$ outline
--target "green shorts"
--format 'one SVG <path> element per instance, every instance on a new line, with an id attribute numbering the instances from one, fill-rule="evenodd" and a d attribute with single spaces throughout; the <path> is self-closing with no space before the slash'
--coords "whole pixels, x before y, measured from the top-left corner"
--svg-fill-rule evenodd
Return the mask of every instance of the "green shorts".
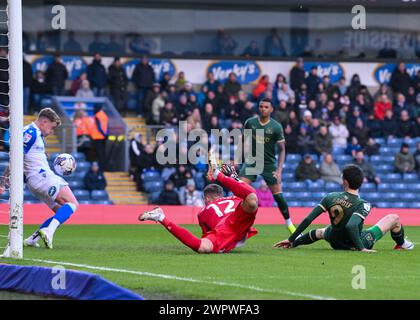
<path id="1" fill-rule="evenodd" d="M 346 234 L 344 234 L 345 230 L 339 230 L 337 231 L 330 226 L 328 226 L 325 231 L 324 235 L 324 239 L 328 242 L 333 249 L 340 250 L 351 250 L 355 247 L 353 243 Z M 372 249 L 374 245 L 378 240 L 382 238 L 383 234 L 379 227 L 373 226 L 368 229 L 361 231 L 361 239 L 364 247 L 368 249 Z"/>
<path id="2" fill-rule="evenodd" d="M 275 166 L 268 165 L 264 165 L 264 169 L 262 173 L 260 174 L 263 178 L 267 184 L 268 186 L 277 185 L 278 183 L 277 178 L 273 176 L 273 171 L 274 173 L 277 169 L 278 168 L 274 165 Z M 257 175 L 249 175 L 245 174 L 245 169 L 248 167 L 248 168 L 252 168 L 252 166 L 248 166 L 245 163 L 241 168 L 239 172 L 239 178 L 243 177 L 250 180 L 252 182 L 253 182 L 257 179 Z"/>

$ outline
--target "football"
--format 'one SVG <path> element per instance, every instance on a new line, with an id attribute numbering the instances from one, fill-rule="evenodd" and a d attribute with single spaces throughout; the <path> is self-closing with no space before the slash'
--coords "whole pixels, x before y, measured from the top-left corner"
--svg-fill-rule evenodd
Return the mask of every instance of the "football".
<path id="1" fill-rule="evenodd" d="M 59 154 L 55 159 L 53 165 L 54 165 L 54 169 L 56 173 L 62 176 L 68 176 L 72 174 L 76 169 L 76 162 L 74 158 L 71 154 L 63 153 L 64 154 Z"/>

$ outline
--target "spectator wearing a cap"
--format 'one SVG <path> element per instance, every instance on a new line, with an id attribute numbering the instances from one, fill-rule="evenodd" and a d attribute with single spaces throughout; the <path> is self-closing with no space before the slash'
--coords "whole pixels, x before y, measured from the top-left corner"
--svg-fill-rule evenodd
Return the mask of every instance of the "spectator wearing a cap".
<path id="1" fill-rule="evenodd" d="M 339 116 L 335 116 L 332 124 L 330 125 L 329 130 L 330 133 L 333 138 L 333 148 L 346 148 L 347 146 L 347 140 L 349 136 L 349 132 L 347 128 L 344 124 L 343 125 Z"/>
<path id="2" fill-rule="evenodd" d="M 328 131 L 328 128 L 325 126 L 321 126 L 318 133 L 315 135 L 314 142 L 314 148 L 318 155 L 322 155 L 333 152 L 332 151 L 332 137 Z"/>
<path id="3" fill-rule="evenodd" d="M 144 101 L 146 97 L 148 92 L 150 91 L 152 87 L 155 82 L 155 75 L 154 71 L 152 67 L 149 63 L 147 56 L 143 56 L 140 62 L 136 66 L 133 73 L 132 80 L 135 85 L 137 89 L 137 115 L 144 115 Z"/>
<path id="4" fill-rule="evenodd" d="M 98 163 L 99 162 L 92 162 L 90 169 L 85 175 L 84 177 L 84 181 L 85 189 L 90 190 L 88 191 L 99 190 L 103 190 L 106 188 L 107 184 L 105 177 L 103 173 L 100 169 Z"/>
<path id="5" fill-rule="evenodd" d="M 200 207 L 204 206 L 203 197 L 202 193 L 200 191 L 196 190 L 196 186 L 194 180 L 192 179 L 188 179 L 186 186 L 180 190 L 180 198 L 181 204 L 189 206 L 196 206 Z"/>
<path id="6" fill-rule="evenodd" d="M 301 85 L 305 83 L 305 77 L 304 62 L 302 58 L 297 58 L 296 63 L 293 67 L 290 72 L 290 87 L 295 91 L 301 89 Z"/>
<path id="7" fill-rule="evenodd" d="M 315 162 L 310 154 L 305 154 L 303 158 L 295 170 L 295 176 L 297 181 L 305 181 L 307 184 L 310 189 L 311 187 L 313 182 L 318 181 L 316 180 L 320 179 L 320 174 Z"/>
<path id="8" fill-rule="evenodd" d="M 111 65 L 108 69 L 108 81 L 110 90 L 110 94 L 112 98 L 114 104 L 118 111 L 124 115 L 125 115 L 127 104 L 127 85 L 128 81 L 125 70 L 122 65 L 119 57 L 116 57 Z"/>
<path id="9" fill-rule="evenodd" d="M 405 173 L 410 173 L 414 172 L 415 166 L 415 160 L 409 149 L 409 145 L 407 143 L 403 143 L 401 146 L 400 151 L 395 156 L 394 164 L 396 171 L 402 174 Z"/>

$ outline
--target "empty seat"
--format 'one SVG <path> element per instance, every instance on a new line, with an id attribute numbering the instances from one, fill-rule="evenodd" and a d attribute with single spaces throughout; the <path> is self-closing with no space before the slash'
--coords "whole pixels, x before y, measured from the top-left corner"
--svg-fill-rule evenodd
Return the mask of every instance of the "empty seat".
<path id="1" fill-rule="evenodd" d="M 325 195 L 325 192 L 317 191 L 319 192 L 312 192 L 312 195 L 313 199 L 317 199 L 315 200 L 320 202 Z"/>
<path id="2" fill-rule="evenodd" d="M 89 200 L 90 198 L 90 194 L 88 190 L 74 190 L 73 192 L 75 196 L 78 201 Z"/>
<path id="3" fill-rule="evenodd" d="M 77 162 L 77 171 L 88 171 L 90 169 L 91 165 L 92 164 L 87 161 L 79 161 L 81 162 Z"/>
<path id="4" fill-rule="evenodd" d="M 342 190 L 342 188 L 339 184 L 332 182 L 327 182 L 324 187 L 326 192 L 333 192 Z"/>
<path id="5" fill-rule="evenodd" d="M 84 187 L 84 182 L 81 180 L 70 180 L 72 181 L 68 181 L 69 185 L 69 187 L 73 190 L 80 189 L 84 189 L 85 185 Z"/>
<path id="6" fill-rule="evenodd" d="M 420 202 L 416 201 L 418 202 L 410 202 L 408 205 L 409 208 L 420 209 Z"/>
<path id="7" fill-rule="evenodd" d="M 282 176 L 282 180 L 287 182 L 291 182 L 294 181 L 294 173 L 283 173 Z"/>
<path id="8" fill-rule="evenodd" d="M 287 154 L 286 158 L 286 162 L 299 162 L 302 158 L 300 154 Z"/>
<path id="9" fill-rule="evenodd" d="M 77 152 L 73 154 L 74 159 L 75 157 L 76 162 L 79 162 L 86 161 L 85 154 L 80 152 Z"/>
<path id="10" fill-rule="evenodd" d="M 385 174 L 381 174 L 379 175 L 382 181 L 385 182 L 397 182 L 402 181 L 402 175 L 398 173 L 387 173 Z"/>
<path id="11" fill-rule="evenodd" d="M 393 191 L 401 192 L 405 192 L 408 191 L 408 185 L 404 183 L 395 183 L 391 185 L 393 186 L 392 187 Z"/>
<path id="12" fill-rule="evenodd" d="M 109 200 L 90 200 L 90 202 L 89 200 L 90 204 L 103 205 L 113 205 L 113 202 Z"/>
<path id="13" fill-rule="evenodd" d="M 395 149 L 392 147 L 382 147 L 380 150 L 380 154 L 383 155 L 394 155 L 395 153 Z"/>
<path id="14" fill-rule="evenodd" d="M 312 208 L 318 205 L 318 203 L 313 201 L 303 201 L 301 204 L 302 207 L 307 207 Z"/>
<path id="15" fill-rule="evenodd" d="M 410 201 L 412 201 L 418 198 L 418 195 L 414 193 L 408 192 L 400 194 L 400 198 L 403 200 Z"/>
<path id="16" fill-rule="evenodd" d="M 383 199 L 389 202 L 392 202 L 399 201 L 400 197 L 401 196 L 397 193 L 393 192 L 386 192 L 388 193 L 383 193 L 382 195 Z"/>
<path id="17" fill-rule="evenodd" d="M 365 192 L 369 192 L 376 191 L 376 184 L 372 183 L 366 183 L 362 185 L 361 190 L 361 191 L 365 193 Z"/>
<path id="18" fill-rule="evenodd" d="M 90 195 L 92 200 L 108 200 L 108 193 L 104 190 L 92 190 Z"/>
<path id="19" fill-rule="evenodd" d="M 392 203 L 388 202 L 377 202 L 376 205 L 377 207 L 382 208 L 392 208 Z"/>
<path id="20" fill-rule="evenodd" d="M 387 141 L 387 146 L 390 147 L 400 147 L 403 141 L 401 138 L 389 138 Z"/>
<path id="21" fill-rule="evenodd" d="M 157 203 L 159 196 L 161 192 L 159 191 L 155 191 L 157 192 L 153 192 L 148 195 L 148 200 L 149 204 L 153 204 Z"/>
<path id="22" fill-rule="evenodd" d="M 419 176 L 415 173 L 406 173 L 404 174 L 403 175 L 403 180 L 406 181 L 420 181 Z"/>
<path id="23" fill-rule="evenodd" d="M 394 170 L 394 166 L 390 164 L 378 164 L 380 165 L 376 165 L 375 168 L 378 174 L 379 173 L 389 173 L 393 171 Z"/>
<path id="24" fill-rule="evenodd" d="M 302 204 L 298 201 L 288 201 L 288 206 L 291 207 L 300 207 L 301 205 Z M 420 206 L 420 203 L 419 204 Z"/>
<path id="25" fill-rule="evenodd" d="M 146 170 L 148 171 L 143 171 L 142 176 L 142 178 L 144 182 L 155 181 L 159 180 L 161 177 L 160 172 L 156 170 Z"/>
<path id="26" fill-rule="evenodd" d="M 144 187 L 147 192 L 151 192 L 160 191 L 163 189 L 163 182 L 161 181 L 151 181 L 144 184 Z"/>
<path id="27" fill-rule="evenodd" d="M 392 208 L 406 208 L 409 206 L 406 203 L 402 202 L 393 202 L 392 204 Z"/>
<path id="28" fill-rule="evenodd" d="M 288 190 L 291 191 L 306 191 L 306 183 L 304 182 L 291 182 L 289 183 L 288 184 Z"/>
<path id="29" fill-rule="evenodd" d="M 381 144 L 379 145 L 383 146 L 387 143 L 386 142 L 385 138 L 375 138 L 376 143 Z"/>

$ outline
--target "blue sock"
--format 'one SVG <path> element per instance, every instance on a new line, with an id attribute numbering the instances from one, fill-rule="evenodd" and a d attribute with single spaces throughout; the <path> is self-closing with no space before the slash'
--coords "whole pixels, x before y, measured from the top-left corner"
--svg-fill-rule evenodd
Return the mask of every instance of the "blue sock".
<path id="1" fill-rule="evenodd" d="M 51 218 L 58 220 L 60 223 L 61 224 L 65 222 L 74 212 L 76 208 L 75 207 L 72 203 L 66 203 L 57 210 L 55 215 Z"/>
<path id="2" fill-rule="evenodd" d="M 38 228 L 41 229 L 47 227 L 48 227 L 48 226 L 53 218 L 54 217 L 51 217 L 49 218 L 43 222 L 43 224 Z"/>

